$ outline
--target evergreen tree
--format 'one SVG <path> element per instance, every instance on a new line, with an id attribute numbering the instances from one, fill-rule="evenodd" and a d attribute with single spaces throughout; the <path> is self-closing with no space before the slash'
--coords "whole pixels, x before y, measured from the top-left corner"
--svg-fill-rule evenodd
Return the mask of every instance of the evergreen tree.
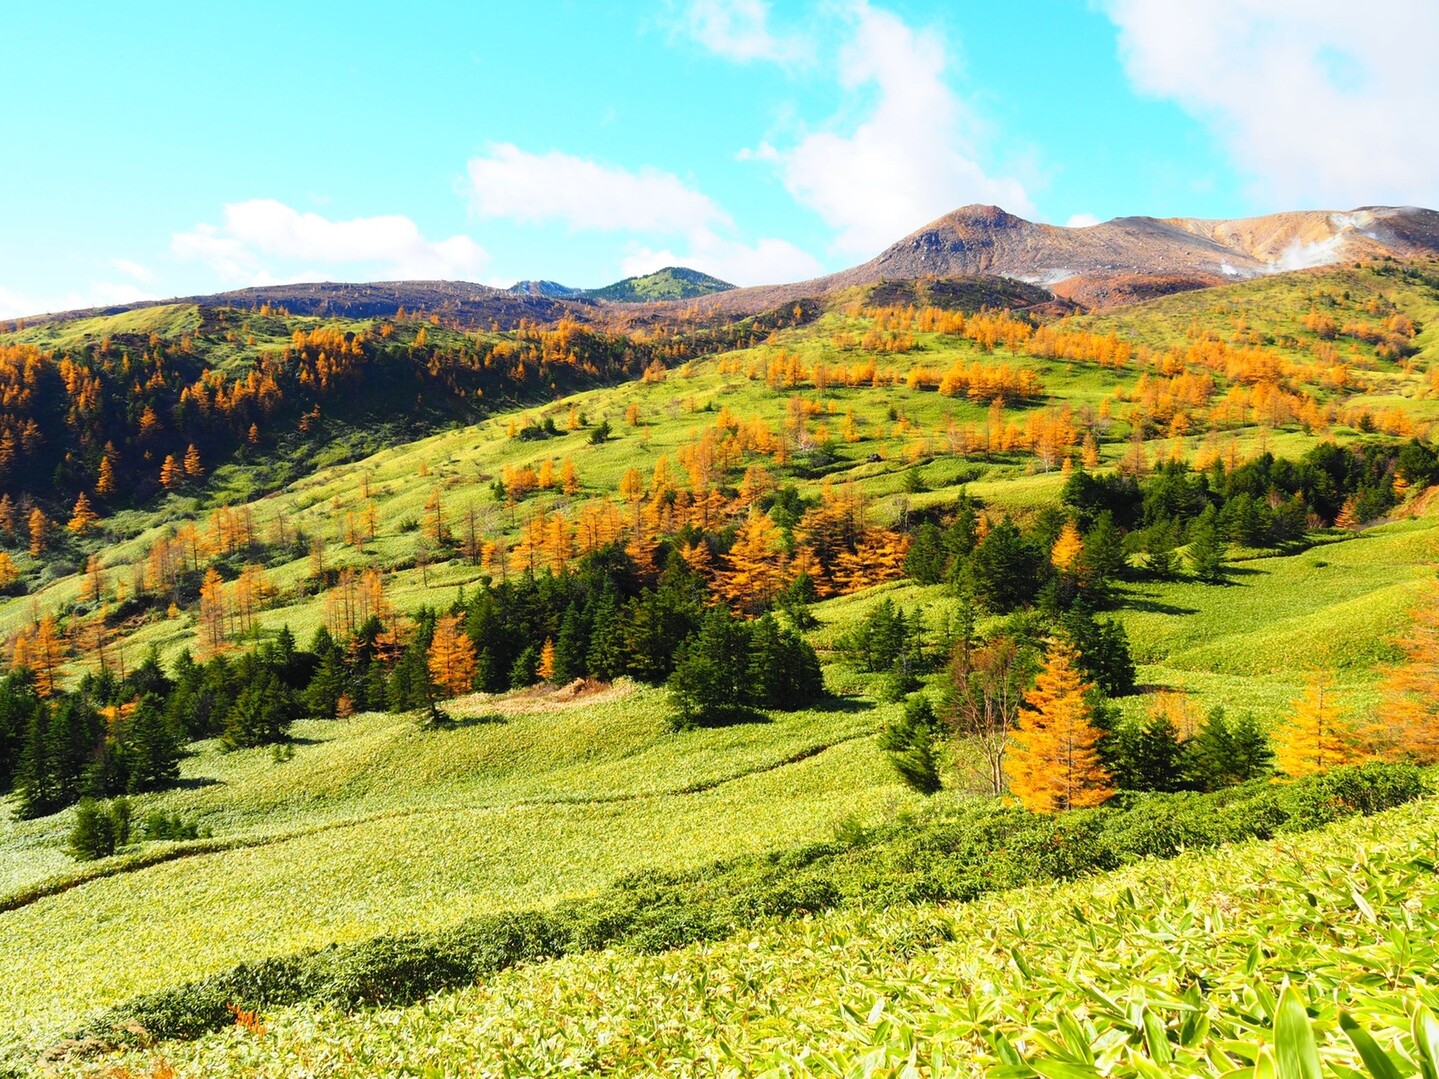
<path id="1" fill-rule="evenodd" d="M 221 739 L 227 749 L 245 748 L 285 742 L 288 738 L 289 727 L 299 709 L 293 693 L 273 672 L 260 668 L 249 678 L 230 710 Z"/>
<path id="2" fill-rule="evenodd" d="M 750 643 L 748 629 L 725 608 L 715 608 L 705 615 L 698 632 L 680 650 L 680 658 L 668 682 L 676 713 L 672 721 L 676 729 L 722 724 L 743 716 L 749 701 Z"/>
<path id="3" fill-rule="evenodd" d="M 1271 771 L 1274 755 L 1267 738 L 1251 713 L 1245 713 L 1231 725 L 1222 707 L 1216 707 L 1208 716 L 1204 724 L 1185 745 L 1183 766 L 1189 784 L 1203 791 L 1214 791 L 1266 775 Z"/>
<path id="4" fill-rule="evenodd" d="M 554 681 L 562 686 L 585 676 L 587 672 L 586 664 L 587 636 L 584 625 L 582 612 L 578 603 L 571 603 L 566 609 L 555 644 L 554 655 Z"/>
<path id="5" fill-rule="evenodd" d="M 77 807 L 74 822 L 68 838 L 69 851 L 78 861 L 91 861 L 112 855 L 118 846 L 114 820 L 104 807 L 90 798 L 84 798 Z"/>
<path id="6" fill-rule="evenodd" d="M 127 792 L 134 793 L 157 790 L 174 783 L 179 774 L 180 745 L 166 723 L 158 702 L 153 698 L 147 697 L 140 700 L 124 724 L 123 758 Z"/>
<path id="7" fill-rule="evenodd" d="M 913 532 L 904 563 L 905 574 L 920 584 L 936 584 L 943 581 L 947 562 L 943 534 L 936 524 L 925 522 Z"/>
<path id="8" fill-rule="evenodd" d="M 1076 608 L 1068 613 L 1061 622 L 1062 630 L 1078 651 L 1081 674 L 1085 680 L 1093 683 L 1107 697 L 1125 696 L 1135 692 L 1137 673 L 1130 651 L 1127 633 L 1120 622 L 1096 619 L 1086 611 Z"/>
<path id="9" fill-rule="evenodd" d="M 321 718 L 334 718 L 337 713 L 338 704 L 348 685 L 348 675 L 342 654 L 335 647 L 321 652 L 319 664 L 302 698 L 305 707 L 309 714 Z"/>
<path id="10" fill-rule="evenodd" d="M 1113 748 L 1106 753 L 1106 761 L 1118 786 L 1129 790 L 1171 792 L 1183 789 L 1187 783 L 1184 746 L 1177 730 L 1167 715 L 1151 717 L 1145 724 L 1131 723 L 1122 728 L 1106 741 L 1113 743 Z"/>
<path id="11" fill-rule="evenodd" d="M 530 644 L 524 648 L 516 658 L 509 672 L 509 688 L 524 688 L 534 684 L 538 677 L 538 668 L 540 660 L 540 647 L 534 644 Z"/>
<path id="12" fill-rule="evenodd" d="M 26 739 L 28 727 L 38 700 L 34 690 L 33 678 L 25 672 L 15 672 L 0 681 L 0 796 L 10 791 L 16 780 Z"/>
<path id="13" fill-rule="evenodd" d="M 1203 512 L 1190 526 L 1187 556 L 1191 570 L 1199 580 L 1214 583 L 1224 580 L 1224 559 L 1226 552 L 1226 545 L 1219 528 L 1217 511 L 1211 503 L 1206 506 Z"/>
<path id="14" fill-rule="evenodd" d="M 405 712 L 427 707 L 433 699 L 434 693 L 430 680 L 428 661 L 428 642 L 418 635 L 403 651 L 390 674 L 386 692 L 388 706 L 391 712 Z"/>
<path id="15" fill-rule="evenodd" d="M 612 680 L 624 672 L 624 639 L 619 600 L 615 588 L 606 586 L 594 608 L 591 620 L 592 629 L 586 661 L 589 671 L 601 679 Z"/>
<path id="16" fill-rule="evenodd" d="M 1127 564 L 1122 537 L 1110 511 L 1104 510 L 1098 515 L 1093 526 L 1085 537 L 1083 550 L 1078 559 L 1079 587 L 1097 607 L 1108 604 L 1112 596 L 1112 582 L 1122 579 Z"/>
<path id="17" fill-rule="evenodd" d="M 1028 605 L 1038 593 L 1050 568 L 1048 561 L 1040 551 L 1024 539 L 1016 525 L 1006 518 L 992 528 L 974 550 L 969 563 L 969 583 L 975 599 L 992 613 L 1004 614 Z"/>
<path id="18" fill-rule="evenodd" d="M 889 761 L 906 785 L 924 795 L 934 794 L 942 788 L 938 756 L 934 745 L 936 718 L 928 699 L 920 694 L 908 700 L 899 718 L 882 731 L 878 740 Z"/>
<path id="19" fill-rule="evenodd" d="M 778 626 L 772 616 L 766 615 L 749 626 L 749 681 L 748 702 L 758 707 L 791 710 L 801 708 L 823 694 L 823 678 L 818 660 L 812 648 L 799 636 Z"/>

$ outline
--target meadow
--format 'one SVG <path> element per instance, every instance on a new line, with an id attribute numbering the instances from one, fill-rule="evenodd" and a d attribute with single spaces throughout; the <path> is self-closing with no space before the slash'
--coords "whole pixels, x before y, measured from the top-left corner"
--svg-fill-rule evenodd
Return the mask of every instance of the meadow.
<path id="1" fill-rule="evenodd" d="M 273 1076 L 642 1074 L 647 1075 L 930 1075 L 1085 1076 L 1412 1075 L 1435 1060 L 1434 1043 L 1415 1042 L 1410 1016 L 1418 1006 L 1439 1007 L 1432 983 L 1439 902 L 1434 866 L 1439 840 L 1432 798 L 1370 818 L 1356 818 L 1317 832 L 1149 862 L 1082 881 L 1003 892 L 959 906 L 896 906 L 845 911 L 741 931 L 731 938 L 652 955 L 610 949 L 522 967 L 409 1007 L 347 1014 L 332 1008 L 293 1008 L 266 1014 L 262 1030 L 238 1025 L 191 1042 L 127 1054 L 117 1061 L 137 1076 L 170 1066 L 180 1075 Z M 1278 1014 L 1292 993 L 1316 1050 L 1314 1072 L 1285 1072 L 1275 1059 Z M 1345 1014 L 1388 1055 L 1394 1072 L 1368 1071 L 1357 1045 L 1340 1027 Z M 107 1074 L 94 1064 L 75 1074 Z"/>
<path id="2" fill-rule="evenodd" d="M 739 931 L 733 938 L 649 956 L 615 949 L 517 968 L 407 1008 L 344 1014 L 318 1005 L 284 1009 L 198 1040 L 90 1063 L 78 1058 L 45 1064 L 51 1072 L 162 1074 L 161 1059 L 193 1075 L 408 1074 L 832 1074 L 1211 1075 L 1254 1066 L 1271 1033 L 1284 977 L 1308 969 L 1307 1001 L 1331 1075 L 1357 1065 L 1355 1046 L 1337 1031 L 1339 1005 L 1412 1057 L 1400 1017 L 1429 991 L 1415 973 L 1432 957 L 1432 800 L 1362 821 L 955 906 L 848 910 Z M 366 714 L 295 722 L 289 753 L 193 743 L 174 788 L 135 797 L 136 816 L 159 809 L 209 832 L 205 839 L 150 842 L 95 863 L 76 863 L 66 848 L 75 810 L 24 821 L 0 812 L 0 1063 L 22 1068 L 105 1008 L 252 960 L 454 926 L 478 916 L 584 901 L 636 872 L 690 872 L 724 859 L 789 851 L 909 819 L 926 801 L 898 781 L 874 737 L 903 707 L 882 701 L 882 678 L 851 670 L 839 643 L 884 599 L 918 615 L 935 668 L 962 604 L 953 586 L 903 579 L 813 603 L 806 637 L 822 659 L 829 700 L 758 722 L 672 734 L 668 693 L 624 679 L 571 696 L 546 688 L 446 702 L 454 727 L 428 730 L 415 715 Z M 1349 409 L 1398 410 L 1417 434 L 1439 415 L 1425 361 L 1439 330 L 1439 298 L 1367 268 L 1302 274 L 1160 300 L 1069 325 L 1129 339 L 1155 355 L 1127 366 L 1049 358 L 948 333 L 916 330 L 912 348 L 869 355 L 853 344 L 881 319 L 855 295 L 749 349 L 685 361 L 657 377 L 592 388 L 542 405 L 485 409 L 370 453 L 365 439 L 337 440 L 316 457 L 219 463 L 205 482 L 114 513 L 40 559 L 14 550 L 24 586 L 0 597 L 0 639 L 36 624 L 42 611 L 79 624 L 96 610 L 83 562 L 94 553 L 108 584 L 142 590 L 153 550 L 191 523 L 205 533 L 221 508 L 248 512 L 273 595 L 226 647 L 247 649 L 287 628 L 303 643 L 331 619 L 313 557 L 272 536 L 322 536 L 324 570 L 379 568 L 391 608 L 446 610 L 497 574 L 425 535 L 436 501 L 453 531 L 471 514 L 487 540 L 515 543 L 536 511 L 574 513 L 588 501 L 614 502 L 633 469 L 649 487 L 663 462 L 683 481 L 682 456 L 720 422 L 760 420 L 772 431 L 801 428 L 787 463 L 750 454 L 811 503 L 851 483 L 869 520 L 886 527 L 946 516 L 962 496 L 978 499 L 988 524 L 1008 514 L 1028 527 L 1057 506 L 1067 473 L 1023 448 L 964 452 L 959 431 L 989 422 L 988 403 L 904 376 L 962 365 L 1033 372 L 1044 392 L 1004 406 L 1016 425 L 1066 407 L 1100 435 L 1091 472 L 1113 468 L 1140 446 L 1146 460 L 1302 455 L 1328 439 L 1348 445 L 1387 437 L 1334 416 L 1325 421 L 1158 423 L 1144 385 L 1174 376 L 1159 353 L 1201 341 L 1262 345 L 1299 366 L 1324 344 L 1300 320 L 1313 307 L 1401 312 L 1418 326 L 1410 358 L 1381 358 L 1342 339 L 1356 379 L 1331 399 Z M 1315 671 L 1333 672 L 1344 704 L 1364 715 L 1435 564 L 1439 514 L 1411 491 L 1388 518 L 1345 529 L 1316 520 L 1302 541 L 1264 550 L 1232 549 L 1223 582 L 1135 577 L 1117 586 L 1111 616 L 1126 628 L 1142 690 L 1115 702 L 1125 717 L 1145 718 L 1159 690 L 1182 691 L 1195 720 L 1215 706 L 1277 725 Z M 111 661 L 132 667 L 152 648 L 164 662 L 206 646 L 195 603 L 152 604 L 112 626 Z M 108 334 L 180 336 L 201 326 L 197 309 L 172 306 L 7 335 L 60 350 Z M 337 323 L 250 313 L 213 362 L 237 371 L 299 329 Z M 570 460 L 579 488 L 506 499 L 497 479 Z M 872 361 L 895 377 L 820 387 L 765 371 Z M 945 747 L 941 807 L 975 793 L 974 749 L 957 738 Z M 347 521 L 369 504 L 378 522 L 374 537 L 346 538 Z M 96 660 L 75 654 L 63 680 L 72 686 Z M 945 679 L 936 669 L 922 683 L 937 702 Z M 731 494 L 743 467 L 721 477 Z"/>

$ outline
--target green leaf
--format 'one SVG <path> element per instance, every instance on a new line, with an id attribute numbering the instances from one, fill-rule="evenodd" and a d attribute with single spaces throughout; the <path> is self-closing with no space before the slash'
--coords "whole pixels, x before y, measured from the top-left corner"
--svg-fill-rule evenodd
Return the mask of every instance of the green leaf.
<path id="1" fill-rule="evenodd" d="M 1323 1079 L 1313 1029 L 1303 999 L 1296 988 L 1290 984 L 1282 993 L 1276 1010 L 1274 1022 L 1274 1047 L 1276 1055 L 1277 1079 Z"/>
<path id="2" fill-rule="evenodd" d="M 1404 1079 L 1401 1074 L 1387 1055 L 1368 1033 L 1362 1029 L 1354 1018 L 1346 1011 L 1341 1011 L 1339 1017 L 1340 1025 L 1357 1051 L 1373 1079 Z"/>
<path id="3" fill-rule="evenodd" d="M 1168 1073 L 1152 1061 L 1134 1050 L 1130 1050 L 1126 1061 L 1142 1079 L 1167 1079 Z"/>
<path id="4" fill-rule="evenodd" d="M 1416 1053 L 1424 1079 L 1439 1079 L 1439 1022 L 1428 1008 L 1421 1005 L 1415 1011 L 1412 1022 L 1412 1033 L 1416 1048 Z"/>
<path id="5" fill-rule="evenodd" d="M 1072 1056 L 1088 1064 L 1093 1064 L 1094 1058 L 1088 1039 L 1074 1018 L 1066 1011 L 1061 1011 L 1057 1018 L 1057 1024 L 1064 1040 Z"/>
<path id="6" fill-rule="evenodd" d="M 1016 967 L 1026 980 L 1031 981 L 1035 980 L 1035 975 L 1021 953 L 1018 949 L 1011 949 L 1011 956 Z"/>
<path id="7" fill-rule="evenodd" d="M 1166 1029 L 1162 1020 L 1149 1009 L 1145 1007 L 1142 1017 L 1148 1051 L 1151 1058 L 1159 1065 L 1167 1064 L 1173 1059 Z"/>
<path id="8" fill-rule="evenodd" d="M 1100 1074 L 1094 1065 L 1077 1063 L 1054 1058 L 1041 1058 L 1030 1062 L 1030 1066 L 1045 1079 L 1096 1079 Z"/>

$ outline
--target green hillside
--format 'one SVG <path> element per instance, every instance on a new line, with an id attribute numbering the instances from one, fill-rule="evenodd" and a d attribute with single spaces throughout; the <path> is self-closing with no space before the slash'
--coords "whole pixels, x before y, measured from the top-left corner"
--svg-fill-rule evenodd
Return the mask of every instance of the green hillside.
<path id="1" fill-rule="evenodd" d="M 1265 279 L 1054 322 L 935 304 L 940 288 L 858 290 L 724 326 L 653 328 L 626 334 L 566 324 L 470 332 L 425 319 L 315 320 L 272 311 L 168 307 L 0 334 L 6 396 L 0 429 L 22 466 L 0 475 L 0 637 L 18 669 L 0 689 L 0 889 L 0 1065 L 65 1074 L 281 1074 L 618 1073 L 1151 1075 L 1176 1061 L 1204 1076 L 1253 1065 L 1286 972 L 1317 970 L 1307 999 L 1334 1075 L 1357 1060 L 1334 1009 L 1350 1008 L 1384 1044 L 1414 1055 L 1397 1016 L 1425 998 L 1430 800 L 1302 835 L 1342 815 L 1392 806 L 1414 792 L 1386 771 L 1378 793 L 1199 779 L 1122 790 L 1107 809 L 1036 818 L 990 797 L 980 740 L 959 724 L 954 670 L 965 650 L 1010 640 L 1037 671 L 1061 636 L 1077 638 L 1107 737 L 1139 736 L 1165 715 L 1190 744 L 1218 710 L 1274 740 L 1318 672 L 1356 722 L 1372 720 L 1436 564 L 1435 356 L 1439 295 L 1430 276 L 1380 264 Z M 561 947 L 524 946 L 480 984 L 420 1000 L 365 989 L 351 1008 L 299 991 L 222 1032 L 104 1055 L 99 1044 L 63 1045 L 119 1007 L 189 1008 L 197 986 L 258 964 L 374 962 L 375 985 L 400 976 L 393 955 L 519 915 L 588 927 Z M 676 712 L 706 634 L 738 625 L 818 656 L 824 688 L 793 702 L 728 701 L 685 729 Z M 111 809 L 127 790 L 135 829 L 112 855 L 79 861 L 70 850 L 86 789 Z M 897 737 L 924 722 L 942 790 L 927 798 L 899 779 Z M 436 673 L 445 623 L 469 642 L 475 665 L 451 685 Z M 268 685 L 296 714 L 262 737 L 247 683 Z M 1258 843 L 1125 867 L 1134 858 L 1258 836 Z M 183 749 L 176 775 L 142 769 L 166 738 Z M 990 890 L 1097 871 L 1107 875 L 1015 893 Z M 1371 923 L 1402 908 L 1412 914 L 1403 940 Z M 755 661 L 732 685 L 745 692 L 775 674 Z M 1149 848 L 1145 818 L 1180 822 Z M 156 813 L 190 836 L 147 833 Z M 1053 827 L 1064 864 L 1030 830 Z M 101 467 L 129 478 L 100 494 Z"/>
<path id="2" fill-rule="evenodd" d="M 591 298 L 623 302 L 639 302 L 661 300 L 687 299 L 733 289 L 733 285 L 701 272 L 683 267 L 667 267 L 650 274 L 628 277 L 603 288 L 584 290 L 582 294 Z"/>

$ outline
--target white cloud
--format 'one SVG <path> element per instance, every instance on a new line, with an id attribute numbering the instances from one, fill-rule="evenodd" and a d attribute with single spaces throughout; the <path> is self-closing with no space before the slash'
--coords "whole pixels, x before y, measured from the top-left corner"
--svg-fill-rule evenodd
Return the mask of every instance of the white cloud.
<path id="1" fill-rule="evenodd" d="M 1095 215 L 1088 213 L 1079 213 L 1071 216 L 1065 223 L 1065 227 L 1070 228 L 1084 228 L 1091 227 L 1100 223 L 1100 219 Z"/>
<path id="2" fill-rule="evenodd" d="M 26 293 L 0 286 L 0 320 L 58 312 L 126 304 L 156 298 L 153 294 L 130 283 L 98 281 L 89 283 L 84 290 L 73 290 L 65 294 L 42 295 Z"/>
<path id="3" fill-rule="evenodd" d="M 712 234 L 701 234 L 694 237 L 690 246 L 680 254 L 668 248 L 657 250 L 643 246 L 632 249 L 623 260 L 621 269 L 626 276 L 647 274 L 667 266 L 688 266 L 737 285 L 752 285 L 790 282 L 817 276 L 822 268 L 815 258 L 787 241 L 771 238 L 762 239 L 753 244 L 724 239 Z"/>
<path id="4" fill-rule="evenodd" d="M 457 235 L 437 242 L 426 239 L 412 220 L 399 214 L 335 221 L 314 213 L 302 213 L 274 199 L 258 199 L 225 205 L 222 225 L 203 224 L 172 237 L 171 251 L 180 258 L 206 262 L 223 278 L 254 284 L 296 279 L 294 261 L 326 267 L 328 272 L 338 267 L 354 267 L 358 272 L 413 279 L 473 278 L 489 260 L 487 254 L 469 236 Z"/>
<path id="5" fill-rule="evenodd" d="M 836 121 L 829 130 L 809 134 L 789 149 L 763 144 L 747 156 L 774 163 L 791 195 L 838 231 L 833 246 L 840 252 L 869 255 L 947 212 L 967 203 L 994 202 L 1021 214 L 1032 212 L 1032 204 L 1022 184 L 1013 178 L 992 176 L 979 161 L 981 125 L 969 107 L 946 82 L 947 57 L 944 42 L 935 31 L 914 29 L 894 14 L 871 6 L 864 0 L 855 0 L 846 9 L 852 33 L 838 55 L 838 82 L 857 99 L 872 93 L 873 105 L 859 123 Z"/>
<path id="6" fill-rule="evenodd" d="M 818 261 L 791 243 L 765 237 L 751 243 L 735 237 L 734 221 L 717 203 L 673 174 L 651 168 L 632 170 L 554 151 L 538 155 L 509 144 L 495 144 L 482 156 L 469 161 L 472 202 L 477 216 L 537 225 L 559 224 L 573 231 L 628 232 L 637 237 L 620 265 L 624 274 L 648 273 L 667 265 L 685 265 L 739 284 L 786 282 L 819 273 Z"/>
<path id="7" fill-rule="evenodd" d="M 776 35 L 769 26 L 770 5 L 764 0 L 693 0 L 687 6 L 677 28 L 712 53 L 739 62 L 762 60 L 786 63 L 808 59 L 812 52 L 809 43 L 796 34 Z"/>
<path id="8" fill-rule="evenodd" d="M 1140 92 L 1173 100 L 1212 129 L 1263 200 L 1280 206 L 1345 208 L 1376 203 L 1439 203 L 1439 141 L 1430 134 L 1439 105 L 1439 67 L 1414 60 L 1406 51 L 1410 44 L 1439 40 L 1439 7 L 1430 0 L 1373 0 L 1359 13 L 1348 0 L 1223 0 L 1180 4 L 1167 0 L 1101 0 L 1119 31 L 1120 49 L 1129 78 Z"/>
<path id="9" fill-rule="evenodd" d="M 10 319 L 15 317 L 38 313 L 38 309 L 32 305 L 32 301 L 26 296 L 0 285 L 0 318 Z"/>
<path id="10" fill-rule="evenodd" d="M 633 171 L 553 151 L 545 154 L 530 153 L 510 144 L 491 144 L 486 155 L 472 159 L 468 165 L 474 211 L 481 218 L 502 218 L 525 223 L 560 222 L 575 230 L 625 230 L 663 232 L 682 232 L 730 223 L 728 216 L 706 196 L 672 174 L 649 168 Z"/>
<path id="11" fill-rule="evenodd" d="M 154 275 L 147 267 L 131 260 L 120 258 L 115 258 L 110 260 L 111 265 L 127 276 L 143 283 L 153 282 Z"/>

